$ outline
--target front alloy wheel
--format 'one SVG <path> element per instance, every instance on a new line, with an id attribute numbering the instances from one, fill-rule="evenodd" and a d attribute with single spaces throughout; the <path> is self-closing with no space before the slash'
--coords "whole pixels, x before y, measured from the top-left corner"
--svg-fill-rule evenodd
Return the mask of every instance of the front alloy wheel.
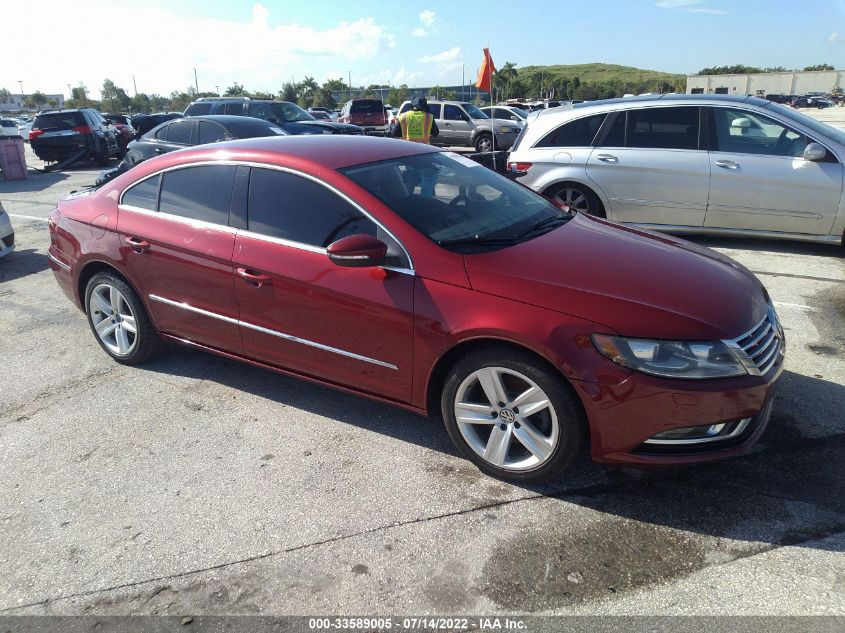
<path id="1" fill-rule="evenodd" d="M 472 352 L 456 363 L 447 376 L 441 397 L 441 410 L 449 435 L 461 451 L 484 472 L 494 477 L 517 482 L 538 482 L 553 478 L 565 469 L 578 457 L 584 444 L 587 425 L 581 404 L 571 387 L 555 368 L 528 352 L 508 347 L 496 347 Z"/>
<path id="2" fill-rule="evenodd" d="M 495 467 L 511 471 L 525 471 L 538 468 L 549 460 L 557 444 L 560 432 L 557 416 L 547 394 L 527 376 L 503 367 L 485 367 L 468 375 L 458 388 L 454 407 L 455 418 L 462 437 L 473 451 Z"/>

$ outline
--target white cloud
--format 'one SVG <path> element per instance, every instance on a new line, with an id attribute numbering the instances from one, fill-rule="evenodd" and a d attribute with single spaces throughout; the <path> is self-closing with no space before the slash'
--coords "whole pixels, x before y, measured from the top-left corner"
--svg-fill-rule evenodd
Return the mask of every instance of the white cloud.
<path id="1" fill-rule="evenodd" d="M 424 37 L 432 33 L 436 33 L 439 29 L 435 12 L 427 9 L 421 12 L 418 17 L 420 24 L 412 31 L 412 35 L 416 37 Z"/>
<path id="2" fill-rule="evenodd" d="M 828 42 L 834 44 L 845 44 L 845 38 L 837 32 L 833 31 L 828 38 Z"/>
<path id="3" fill-rule="evenodd" d="M 437 54 L 424 56 L 418 59 L 418 62 L 424 64 L 446 64 L 455 62 L 461 59 L 461 47 L 455 47 Z"/>
<path id="4" fill-rule="evenodd" d="M 726 10 L 698 6 L 706 3 L 706 0 L 661 0 L 655 3 L 658 8 L 669 9 L 675 9 L 691 13 L 713 15 L 726 15 L 730 12 Z"/>
<path id="5" fill-rule="evenodd" d="M 349 68 L 349 62 L 377 59 L 396 48 L 395 36 L 369 16 L 319 29 L 295 23 L 275 23 L 268 7 L 257 2 L 240 20 L 196 17 L 175 4 L 167 8 L 139 3 L 125 4 L 102 0 L 89 0 L 85 10 L 93 15 L 107 14 L 115 24 L 132 24 L 135 32 L 156 31 L 156 42 L 138 55 L 133 54 L 123 31 L 116 29 L 101 30 L 96 38 L 79 38 L 66 46 L 66 4 L 55 0 L 43 0 L 38 27 L 40 41 L 48 43 L 37 55 L 22 56 L 14 65 L 0 65 L 0 87 L 16 88 L 18 79 L 23 79 L 25 91 L 67 92 L 67 83 L 85 82 L 95 98 L 104 79 L 109 78 L 132 94 L 133 72 L 140 92 L 168 94 L 173 90 L 183 90 L 194 83 L 193 67 L 197 69 L 200 90 L 213 90 L 216 84 L 222 89 L 234 82 L 242 83 L 247 89 L 276 91 L 290 76 L 320 75 L 334 68 Z M 31 34 L 26 29 L 7 29 L 3 34 L 4 50 L 27 50 L 32 47 Z M 114 55 L 103 55 L 103 50 L 114 51 Z"/>

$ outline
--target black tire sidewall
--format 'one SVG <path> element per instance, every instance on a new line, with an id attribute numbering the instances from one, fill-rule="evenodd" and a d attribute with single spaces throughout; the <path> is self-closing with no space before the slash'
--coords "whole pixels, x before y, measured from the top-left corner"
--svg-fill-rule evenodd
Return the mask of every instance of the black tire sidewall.
<path id="1" fill-rule="evenodd" d="M 485 473 L 495 478 L 513 482 L 534 483 L 554 478 L 572 464 L 583 452 L 587 430 L 586 418 L 577 395 L 562 375 L 556 374 L 552 368 L 534 358 L 531 354 L 505 348 L 485 350 L 471 353 L 457 362 L 450 371 L 444 383 L 441 395 L 441 413 L 449 435 L 462 454 L 475 464 Z M 528 377 L 543 389 L 550 399 L 556 413 L 560 430 L 559 441 L 551 458 L 537 469 L 523 472 L 509 471 L 491 465 L 473 451 L 461 434 L 454 416 L 454 402 L 459 386 L 468 375 L 484 366 L 499 366 L 514 370 Z"/>
<path id="2" fill-rule="evenodd" d="M 492 148 L 492 136 L 487 133 L 481 133 L 476 137 L 475 144 L 475 148 L 477 152 L 481 152 L 486 151 L 482 149 L 482 143 L 486 140 L 491 143 L 491 150 Z"/>
<path id="3" fill-rule="evenodd" d="M 566 189 L 570 189 L 579 191 L 587 198 L 589 206 L 588 215 L 592 215 L 596 217 L 606 218 L 606 212 L 597 195 L 587 187 L 575 182 L 571 183 L 566 183 L 555 187 L 549 190 L 549 195 L 555 195 L 562 190 Z"/>
<path id="4" fill-rule="evenodd" d="M 92 333 L 100 347 L 114 360 L 119 363 L 129 365 L 139 364 L 156 354 L 160 349 L 161 341 L 147 314 L 146 309 L 135 291 L 127 282 L 117 275 L 105 272 L 94 274 L 86 285 L 85 294 L 85 311 L 87 320 Z M 111 285 L 119 290 L 135 315 L 136 327 L 136 343 L 132 352 L 125 356 L 117 356 L 107 348 L 96 332 L 90 312 L 90 298 L 94 288 L 103 283 Z"/>

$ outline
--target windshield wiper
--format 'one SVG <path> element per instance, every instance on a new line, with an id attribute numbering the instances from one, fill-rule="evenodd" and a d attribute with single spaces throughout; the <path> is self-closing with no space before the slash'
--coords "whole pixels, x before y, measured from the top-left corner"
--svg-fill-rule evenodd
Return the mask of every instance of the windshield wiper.
<path id="1" fill-rule="evenodd" d="M 572 216 L 564 215 L 554 216 L 547 217 L 538 221 L 531 227 L 520 233 L 515 236 L 516 239 L 520 238 L 557 223 L 560 225 L 564 224 L 573 218 Z"/>
<path id="2" fill-rule="evenodd" d="M 476 235 L 475 236 L 460 238 L 437 240 L 437 244 L 441 246 L 469 245 L 506 244 L 511 244 L 515 242 L 516 237 L 487 237 Z"/>

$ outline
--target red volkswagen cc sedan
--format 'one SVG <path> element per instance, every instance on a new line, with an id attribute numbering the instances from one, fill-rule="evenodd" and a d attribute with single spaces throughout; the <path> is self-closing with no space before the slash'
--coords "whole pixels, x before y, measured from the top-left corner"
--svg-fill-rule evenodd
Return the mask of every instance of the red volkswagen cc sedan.
<path id="1" fill-rule="evenodd" d="M 773 386 L 782 370 L 785 337 L 765 289 L 748 270 L 726 257 L 688 242 L 561 210 L 542 197 L 461 156 L 419 144 L 370 137 L 296 136 L 220 143 L 172 153 L 145 162 L 98 189 L 82 192 L 61 201 L 49 218 L 51 266 L 64 293 L 85 312 L 96 341 L 117 363 L 138 364 L 172 341 L 442 418 L 454 442 L 484 473 L 515 481 L 539 481 L 558 475 L 589 445 L 595 461 L 645 466 L 694 463 L 736 455 L 749 448 L 763 432 L 769 418 Z"/>

